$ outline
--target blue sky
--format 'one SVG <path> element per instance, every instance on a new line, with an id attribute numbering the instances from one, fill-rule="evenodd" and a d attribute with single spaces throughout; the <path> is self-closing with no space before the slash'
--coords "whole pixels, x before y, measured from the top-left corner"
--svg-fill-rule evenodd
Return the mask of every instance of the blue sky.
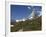
<path id="1" fill-rule="evenodd" d="M 23 5 L 11 5 L 10 10 L 11 8 L 11 19 L 16 19 L 14 20 L 19 19 L 26 18 L 28 16 L 32 13 L 33 9 L 35 10 L 38 16 L 38 13 L 41 13 L 36 11 L 42 11 L 41 10 L 41 6 L 35 6 L 31 7 L 33 6 Z"/>

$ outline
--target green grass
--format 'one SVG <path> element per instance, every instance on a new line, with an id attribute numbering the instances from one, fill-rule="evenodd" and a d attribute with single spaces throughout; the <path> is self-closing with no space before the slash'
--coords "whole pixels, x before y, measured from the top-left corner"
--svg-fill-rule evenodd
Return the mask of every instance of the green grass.
<path id="1" fill-rule="evenodd" d="M 31 20 L 27 20 L 23 22 L 24 21 L 18 22 L 16 22 L 14 26 L 15 27 L 11 27 L 11 32 L 15 32 L 21 29 L 23 29 L 23 31 L 35 31 L 43 29 L 42 28 L 41 21 L 41 17 Z"/>

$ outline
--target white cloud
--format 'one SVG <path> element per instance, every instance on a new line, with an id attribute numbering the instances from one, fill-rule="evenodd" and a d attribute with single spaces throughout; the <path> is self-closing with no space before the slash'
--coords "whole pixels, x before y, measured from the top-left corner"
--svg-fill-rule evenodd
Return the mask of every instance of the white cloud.
<path id="1" fill-rule="evenodd" d="M 34 18 L 32 17 L 28 18 L 30 19 Z"/>
<path id="2" fill-rule="evenodd" d="M 25 21 L 25 19 L 22 20 Z"/>
<path id="3" fill-rule="evenodd" d="M 31 7 L 28 7 L 28 9 L 31 9 Z"/>
<path id="4" fill-rule="evenodd" d="M 16 22 L 26 21 L 24 20 L 26 19 L 19 19 L 21 20 L 16 20 Z"/>
<path id="5" fill-rule="evenodd" d="M 16 20 L 16 22 L 19 22 L 19 20 Z"/>

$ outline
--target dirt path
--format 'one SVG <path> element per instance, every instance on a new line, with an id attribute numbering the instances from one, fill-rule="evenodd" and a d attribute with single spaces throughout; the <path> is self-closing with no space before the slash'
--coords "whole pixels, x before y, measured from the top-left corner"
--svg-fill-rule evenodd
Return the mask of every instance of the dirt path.
<path id="1" fill-rule="evenodd" d="M 23 32 L 23 29 L 21 29 L 17 32 Z"/>

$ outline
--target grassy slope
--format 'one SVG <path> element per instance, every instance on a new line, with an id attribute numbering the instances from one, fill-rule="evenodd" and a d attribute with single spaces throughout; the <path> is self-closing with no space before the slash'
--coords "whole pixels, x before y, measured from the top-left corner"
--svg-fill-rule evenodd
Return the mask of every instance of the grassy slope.
<path id="1" fill-rule="evenodd" d="M 14 32 L 20 30 L 18 29 L 23 29 L 23 31 L 32 31 L 37 30 L 41 30 L 41 17 L 39 17 L 39 18 L 31 20 L 27 20 L 23 22 L 23 21 L 17 23 L 13 23 L 15 24 L 14 27 L 11 27 L 11 31 Z"/>

